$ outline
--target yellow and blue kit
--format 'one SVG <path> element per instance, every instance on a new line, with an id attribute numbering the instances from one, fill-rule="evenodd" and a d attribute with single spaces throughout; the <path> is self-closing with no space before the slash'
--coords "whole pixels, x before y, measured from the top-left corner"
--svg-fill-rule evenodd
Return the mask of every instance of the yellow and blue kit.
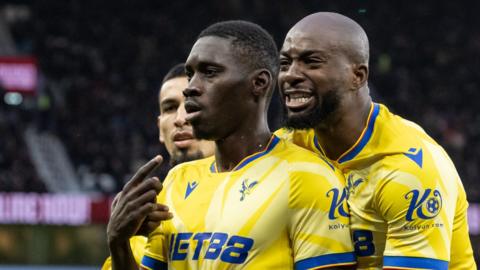
<path id="1" fill-rule="evenodd" d="M 314 154 L 273 135 L 267 147 L 262 151 L 246 157 L 231 172 L 217 172 L 214 157 L 180 164 L 171 170 L 164 183 L 164 190 L 159 194 L 158 202 L 169 206 L 174 218 L 161 224 L 149 237 L 145 254 L 141 266 L 145 269 L 315 269 L 331 266 L 354 265 L 355 261 L 348 223 L 348 213 L 343 175 Z"/>
<path id="2" fill-rule="evenodd" d="M 147 242 L 147 237 L 138 235 L 139 236 L 135 236 L 131 237 L 129 241 L 132 252 L 132 253 L 137 264 L 138 265 L 140 265 L 141 261 L 142 258 L 145 251 L 145 247 Z M 111 257 L 108 257 L 102 266 L 101 270 L 110 270 L 112 269 L 111 264 Z"/>
<path id="3" fill-rule="evenodd" d="M 358 269 L 463 269 L 476 269 L 469 237 L 466 213 L 468 205 L 464 188 L 454 165 L 444 150 L 417 125 L 392 113 L 383 105 L 372 103 L 368 120 L 362 134 L 354 145 L 336 160 L 327 160 L 313 130 L 292 130 L 282 129 L 276 132 L 278 136 L 291 141 L 298 145 L 315 152 L 343 172 L 347 181 L 346 187 L 351 217 L 351 230 L 358 262 Z"/>

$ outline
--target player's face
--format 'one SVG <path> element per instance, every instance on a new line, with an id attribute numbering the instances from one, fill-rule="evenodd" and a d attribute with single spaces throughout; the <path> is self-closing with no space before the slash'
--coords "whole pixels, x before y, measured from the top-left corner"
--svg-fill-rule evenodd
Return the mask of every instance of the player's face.
<path id="1" fill-rule="evenodd" d="M 186 98 L 185 106 L 187 113 L 186 119 L 192 124 L 195 136 L 199 138 L 214 140 L 219 140 L 225 138 L 237 129 L 245 119 L 245 115 L 248 115 L 249 106 L 248 99 L 248 72 L 246 68 L 232 52 L 234 49 L 229 39 L 209 36 L 201 38 L 194 44 L 186 62 L 186 72 L 189 79 L 189 86 L 183 91 Z"/>
<path id="2" fill-rule="evenodd" d="M 210 141 L 198 140 L 194 138 L 192 128 L 185 119 L 186 114 L 184 104 L 183 90 L 188 86 L 187 77 L 179 77 L 168 80 L 163 84 L 159 94 L 160 115 L 158 117 L 158 125 L 160 134 L 159 139 L 165 146 L 170 156 L 170 163 L 174 165 L 187 161 L 198 159 L 207 156 L 213 155 L 214 149 L 214 143 Z"/>
<path id="3" fill-rule="evenodd" d="M 287 116 L 286 125 L 293 128 L 311 128 L 318 127 L 328 121 L 334 119 L 344 95 L 348 88 L 347 84 L 349 73 L 349 62 L 347 57 L 331 43 L 328 35 L 322 35 L 321 31 L 301 31 L 293 28 L 287 35 L 280 53 L 280 59 L 279 88 L 285 105 Z"/>

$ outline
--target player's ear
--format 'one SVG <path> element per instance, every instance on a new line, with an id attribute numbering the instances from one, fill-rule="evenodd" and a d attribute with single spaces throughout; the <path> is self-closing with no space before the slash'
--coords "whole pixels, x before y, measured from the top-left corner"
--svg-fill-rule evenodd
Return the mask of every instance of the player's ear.
<path id="1" fill-rule="evenodd" d="M 161 131 L 160 118 L 160 116 L 158 116 L 157 119 L 157 125 L 159 132 L 159 140 L 163 145 L 164 143 L 164 137 Z"/>
<path id="2" fill-rule="evenodd" d="M 355 90 L 359 89 L 364 86 L 367 82 L 369 73 L 368 66 L 365 64 L 354 64 L 352 68 L 353 70 L 353 80 L 352 89 Z"/>
<path id="3" fill-rule="evenodd" d="M 271 86 L 274 82 L 272 74 L 266 69 L 260 69 L 255 71 L 254 72 L 252 78 L 253 89 L 252 93 L 257 97 L 266 96 Z"/>

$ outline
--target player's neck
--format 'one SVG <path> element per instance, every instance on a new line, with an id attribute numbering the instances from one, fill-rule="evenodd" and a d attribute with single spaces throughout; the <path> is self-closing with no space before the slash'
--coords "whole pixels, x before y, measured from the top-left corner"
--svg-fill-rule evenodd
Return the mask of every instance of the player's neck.
<path id="1" fill-rule="evenodd" d="M 219 172 L 225 172 L 233 170 L 244 158 L 257 152 L 264 150 L 267 146 L 272 135 L 267 123 L 258 123 L 257 127 L 252 126 L 247 129 L 239 130 L 235 133 L 221 140 L 216 141 L 215 160 L 218 173 Z"/>
<path id="2" fill-rule="evenodd" d="M 327 157 L 332 160 L 336 160 L 343 154 L 353 146 L 361 135 L 364 128 L 367 122 L 371 107 L 372 102 L 370 96 L 359 100 L 354 104 L 345 105 L 340 109 L 339 116 L 335 121 L 325 126 L 320 126 L 315 129 L 317 136 L 318 142 L 321 146 Z"/>

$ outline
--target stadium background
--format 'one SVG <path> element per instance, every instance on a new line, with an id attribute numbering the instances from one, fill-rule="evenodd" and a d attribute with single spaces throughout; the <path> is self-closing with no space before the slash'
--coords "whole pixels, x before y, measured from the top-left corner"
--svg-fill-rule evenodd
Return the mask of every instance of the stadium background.
<path id="1" fill-rule="evenodd" d="M 25 269 L 26 264 L 34 269 L 60 267 L 64 269 L 96 269 L 107 255 L 105 240 L 105 224 L 111 195 L 116 193 L 139 165 L 158 153 L 167 154 L 158 142 L 156 119 L 158 112 L 156 95 L 163 75 L 172 65 L 185 60 L 198 32 L 213 22 L 228 19 L 245 19 L 258 23 L 272 33 L 279 47 L 288 29 L 303 16 L 316 11 L 336 11 L 351 17 L 364 26 L 371 44 L 370 87 L 375 100 L 389 105 L 394 112 L 419 123 L 446 149 L 454 161 L 465 185 L 471 207 L 469 212 L 473 246 L 478 263 L 480 256 L 480 192 L 477 182 L 480 175 L 480 111 L 478 107 L 480 95 L 480 19 L 477 13 L 480 7 L 479 1 L 345 1 L 256 1 L 252 0 L 166 1 L 53 1 L 4 1 L 0 2 L 0 81 L 14 78 L 18 81 L 39 79 L 27 90 L 2 84 L 0 107 L 0 269 Z M 276 98 L 269 114 L 272 130 L 281 124 L 281 111 Z M 8 72 L 12 60 L 20 69 L 28 72 Z M 160 176 L 166 174 L 164 167 L 156 172 Z"/>

